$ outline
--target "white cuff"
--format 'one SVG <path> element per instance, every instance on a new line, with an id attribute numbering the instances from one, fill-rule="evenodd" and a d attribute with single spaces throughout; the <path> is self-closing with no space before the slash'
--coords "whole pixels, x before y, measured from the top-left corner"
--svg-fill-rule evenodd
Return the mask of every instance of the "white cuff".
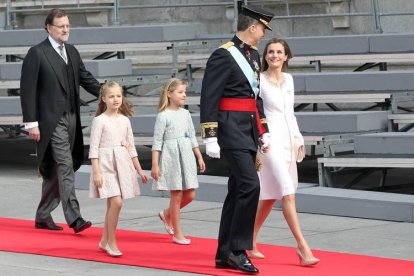
<path id="1" fill-rule="evenodd" d="M 39 125 L 37 121 L 35 122 L 26 122 L 24 123 L 25 129 L 26 130 L 36 127 L 40 126 Z"/>

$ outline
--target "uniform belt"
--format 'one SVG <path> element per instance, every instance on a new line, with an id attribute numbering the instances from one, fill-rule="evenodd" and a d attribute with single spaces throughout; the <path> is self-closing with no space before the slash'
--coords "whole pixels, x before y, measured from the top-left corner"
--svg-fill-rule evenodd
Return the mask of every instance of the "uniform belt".
<path id="1" fill-rule="evenodd" d="M 226 111 L 239 111 L 252 112 L 256 112 L 256 101 L 255 99 L 245 98 L 222 98 L 220 101 L 219 110 Z"/>
<path id="2" fill-rule="evenodd" d="M 259 114 L 257 108 L 255 99 L 245 98 L 222 98 L 220 101 L 219 110 L 224 111 L 234 111 L 251 112 L 255 112 L 256 116 L 256 123 L 258 128 L 259 134 L 260 135 L 261 135 L 266 132 L 261 123 Z"/>

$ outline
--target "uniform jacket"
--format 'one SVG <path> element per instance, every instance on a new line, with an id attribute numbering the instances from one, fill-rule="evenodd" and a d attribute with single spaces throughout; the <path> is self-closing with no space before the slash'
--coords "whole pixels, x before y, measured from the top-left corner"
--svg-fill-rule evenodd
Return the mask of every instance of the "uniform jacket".
<path id="1" fill-rule="evenodd" d="M 20 86 L 21 102 L 24 122 L 33 122 L 38 121 L 40 131 L 41 139 L 37 144 L 37 151 L 39 170 L 44 177 L 47 170 L 47 165 L 54 162 L 48 149 L 51 136 L 64 112 L 66 99 L 69 95 L 68 79 L 61 67 L 62 59 L 52 46 L 49 40 L 47 39 L 39 44 L 29 49 L 22 66 L 22 70 Z M 99 95 L 100 84 L 85 67 L 78 52 L 74 46 L 69 44 L 65 44 L 66 52 L 72 63 L 74 74 L 76 94 L 76 114 L 77 118 L 75 143 L 72 151 L 73 163 L 75 171 L 79 168 L 83 160 L 83 138 L 80 121 L 79 96 L 79 86 L 81 86 L 90 93 L 96 96 Z"/>
<path id="2" fill-rule="evenodd" d="M 258 146 L 258 140 L 259 132 L 257 124 L 255 112 L 225 111 L 219 111 L 220 98 L 237 98 L 254 99 L 255 95 L 248 80 L 241 69 L 228 50 L 222 47 L 215 50 L 208 60 L 202 84 L 200 105 L 200 118 L 202 134 L 202 138 L 217 137 L 219 146 L 223 149 L 245 149 L 256 151 Z M 260 64 L 260 58 L 256 47 L 251 46 L 243 43 L 236 35 L 231 41 L 248 61 L 256 75 L 256 79 L 259 80 Z M 268 132 L 265 116 L 263 110 L 263 103 L 259 93 L 256 100 L 256 104 L 263 128 Z"/>

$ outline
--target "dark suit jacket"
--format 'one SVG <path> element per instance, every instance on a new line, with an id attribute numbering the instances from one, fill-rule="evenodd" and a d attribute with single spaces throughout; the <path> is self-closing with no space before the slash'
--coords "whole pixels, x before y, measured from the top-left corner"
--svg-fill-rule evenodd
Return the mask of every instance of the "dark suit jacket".
<path id="1" fill-rule="evenodd" d="M 218 137 L 218 143 L 221 149 L 245 149 L 256 151 L 258 146 L 258 142 L 259 130 L 257 124 L 255 112 L 223 111 L 218 110 L 221 98 L 235 98 L 254 99 L 255 95 L 249 82 L 242 70 L 227 49 L 219 48 L 213 52 L 207 63 L 202 85 L 200 104 L 200 119 L 203 138 Z M 248 60 L 253 70 L 259 77 L 260 63 L 260 58 L 256 48 L 243 43 L 236 35 L 232 40 L 235 46 L 242 54 L 246 59 L 246 49 L 250 54 L 250 60 Z M 263 126 L 266 131 L 268 130 L 263 109 L 263 102 L 259 95 L 256 100 L 257 109 Z"/>
<path id="2" fill-rule="evenodd" d="M 44 177 L 47 169 L 47 165 L 53 163 L 48 147 L 51 136 L 64 112 L 65 108 L 65 100 L 69 95 L 68 80 L 61 68 L 61 58 L 53 48 L 49 40 L 47 39 L 39 44 L 29 49 L 23 63 L 20 85 L 21 101 L 24 122 L 31 122 L 38 121 L 41 135 L 41 139 L 37 144 L 38 163 L 40 172 Z M 75 144 L 72 150 L 72 154 L 75 172 L 79 168 L 83 160 L 83 137 L 81 129 L 80 118 L 79 90 L 80 86 L 95 96 L 99 95 L 100 84 L 85 67 L 79 53 L 73 45 L 65 44 L 67 55 L 71 60 L 74 74 L 76 93 L 76 110 L 77 120 Z"/>

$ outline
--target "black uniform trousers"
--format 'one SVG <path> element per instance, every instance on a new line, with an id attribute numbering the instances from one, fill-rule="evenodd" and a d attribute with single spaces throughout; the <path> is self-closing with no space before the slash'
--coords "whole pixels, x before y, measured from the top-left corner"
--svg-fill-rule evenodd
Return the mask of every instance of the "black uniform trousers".
<path id="1" fill-rule="evenodd" d="M 221 151 L 228 162 L 230 170 L 230 174 L 228 182 L 228 192 L 223 206 L 220 224 L 218 242 L 218 247 L 216 255 L 216 259 L 220 259 L 227 258 L 231 252 L 252 249 L 253 234 L 255 219 L 260 191 L 260 182 L 255 167 L 256 152 L 248 150 L 224 150 Z"/>

